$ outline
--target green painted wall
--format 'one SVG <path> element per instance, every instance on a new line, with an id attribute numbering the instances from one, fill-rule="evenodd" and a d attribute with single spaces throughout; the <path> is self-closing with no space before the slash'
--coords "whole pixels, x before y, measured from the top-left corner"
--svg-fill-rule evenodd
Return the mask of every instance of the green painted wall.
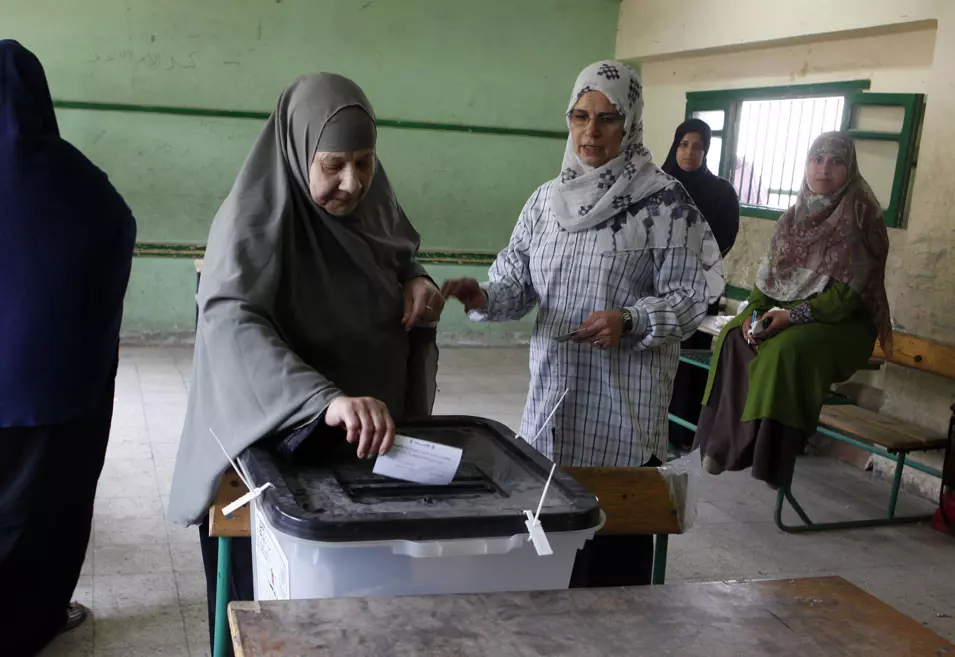
<path id="1" fill-rule="evenodd" d="M 1 0 L 0 37 L 17 38 L 41 57 L 55 98 L 65 100 L 269 111 L 285 84 L 299 74 L 329 69 L 352 77 L 364 87 L 380 118 L 538 129 L 564 130 L 563 112 L 575 75 L 587 63 L 613 55 L 619 0 L 167 0 Z M 137 215 L 140 242 L 204 242 L 210 222 L 261 127 L 261 121 L 62 109 L 57 111 L 63 134 L 106 171 Z M 422 235 L 424 250 L 495 251 L 505 244 L 522 205 L 534 189 L 559 171 L 562 140 L 383 128 L 380 134 L 380 155 L 404 207 Z M 193 322 L 194 269 L 190 260 L 137 258 L 128 297 L 124 330 L 127 335 L 189 333 Z M 501 341 L 527 331 L 528 322 L 489 329 L 468 323 L 453 306 L 441 328 L 449 337 L 471 332 L 475 339 Z M 483 267 L 436 266 L 431 269 L 435 279 L 460 275 L 483 276 Z"/>

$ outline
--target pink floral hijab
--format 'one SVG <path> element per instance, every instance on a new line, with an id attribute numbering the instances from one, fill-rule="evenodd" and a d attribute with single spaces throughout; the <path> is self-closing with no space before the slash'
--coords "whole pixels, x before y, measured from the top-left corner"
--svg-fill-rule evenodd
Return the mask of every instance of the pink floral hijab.
<path id="1" fill-rule="evenodd" d="M 859 171 L 854 143 L 847 134 L 839 132 L 829 132 L 821 135 L 814 141 L 809 151 L 809 160 L 822 152 L 841 156 L 848 165 L 848 177 L 842 188 L 827 197 L 812 191 L 805 177 L 795 205 L 785 212 L 779 221 L 771 242 L 770 252 L 760 267 L 756 282 L 757 287 L 770 298 L 785 302 L 806 299 L 822 291 L 830 280 L 840 281 L 861 295 L 877 329 L 881 345 L 888 354 L 891 350 L 891 322 L 884 282 L 889 243 L 881 206 L 870 187 Z"/>

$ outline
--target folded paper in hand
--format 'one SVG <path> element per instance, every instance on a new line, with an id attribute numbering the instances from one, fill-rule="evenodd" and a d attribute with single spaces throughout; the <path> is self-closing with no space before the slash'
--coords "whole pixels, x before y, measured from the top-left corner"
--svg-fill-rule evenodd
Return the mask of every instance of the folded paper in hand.
<path id="1" fill-rule="evenodd" d="M 391 449 L 387 454 L 378 456 L 373 469 L 373 473 L 415 483 L 437 485 L 445 485 L 451 482 L 458 469 L 463 453 L 462 449 L 416 438 L 398 435 Z"/>

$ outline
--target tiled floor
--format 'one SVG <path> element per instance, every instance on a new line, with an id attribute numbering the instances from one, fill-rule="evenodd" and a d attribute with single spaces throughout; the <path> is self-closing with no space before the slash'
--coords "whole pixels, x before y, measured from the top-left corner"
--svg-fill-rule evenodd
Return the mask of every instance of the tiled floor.
<path id="1" fill-rule="evenodd" d="M 117 384 L 115 417 L 107 459 L 97 495 L 93 537 L 75 598 L 93 608 L 94 621 L 58 639 L 43 656 L 170 657 L 209 655 L 205 595 L 196 528 L 182 528 L 166 522 L 164 515 L 185 403 L 192 354 L 187 349 L 124 349 Z M 697 524 L 688 534 L 672 538 L 667 581 L 786 577 L 834 574 L 844 576 L 939 633 L 955 641 L 955 541 L 922 526 L 790 536 L 780 533 L 771 522 L 775 494 L 743 472 L 707 478 Z M 443 353 L 437 413 L 482 415 L 517 428 L 527 384 L 526 351 L 519 349 L 489 350 L 446 349 Z M 805 458 L 798 465 L 796 492 L 810 512 L 822 519 L 847 518 L 858 513 L 877 514 L 887 495 L 887 486 L 831 459 Z M 926 502 L 903 495 L 900 509 L 931 508 Z"/>

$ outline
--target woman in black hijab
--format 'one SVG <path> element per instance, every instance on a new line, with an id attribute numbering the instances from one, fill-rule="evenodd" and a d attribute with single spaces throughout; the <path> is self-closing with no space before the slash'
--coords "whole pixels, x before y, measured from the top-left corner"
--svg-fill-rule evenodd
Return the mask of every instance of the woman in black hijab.
<path id="1" fill-rule="evenodd" d="M 712 135 L 711 126 L 699 119 L 689 119 L 677 127 L 670 150 L 662 168 L 668 174 L 679 180 L 707 221 L 718 243 L 722 256 L 726 256 L 735 243 L 739 228 L 739 207 L 738 196 L 730 183 L 709 171 L 706 162 Z M 696 424 L 700 413 L 701 401 L 706 384 L 707 372 L 697 367 L 681 362 L 676 375 L 670 409 L 671 414 Z M 686 428 L 670 423 L 669 434 L 671 444 L 687 448 L 692 445 L 694 433 Z M 683 343 L 685 349 L 705 349 L 710 347 L 711 337 L 698 331 Z M 718 303 L 710 307 L 708 315 L 719 314 Z"/>

